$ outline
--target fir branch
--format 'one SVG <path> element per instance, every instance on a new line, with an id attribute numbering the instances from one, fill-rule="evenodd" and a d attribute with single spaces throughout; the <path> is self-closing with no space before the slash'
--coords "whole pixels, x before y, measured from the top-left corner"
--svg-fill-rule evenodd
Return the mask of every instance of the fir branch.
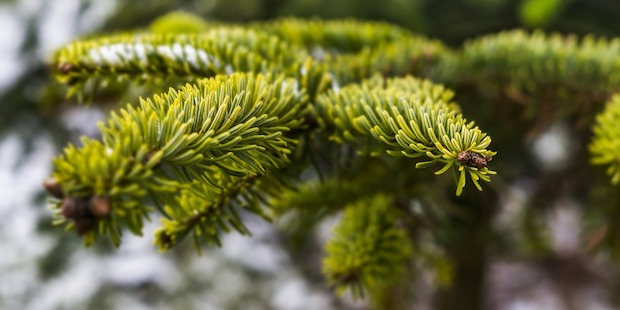
<path id="1" fill-rule="evenodd" d="M 201 253 L 202 244 L 221 246 L 221 232 L 227 233 L 234 230 L 243 235 L 250 235 L 251 233 L 244 224 L 239 212 L 244 209 L 269 221 L 272 220 L 270 197 L 276 197 L 286 188 L 291 186 L 287 183 L 288 174 L 277 170 L 270 170 L 268 174 L 260 176 L 253 176 L 235 177 L 220 170 L 213 173 L 216 182 L 203 183 L 195 182 L 181 192 L 174 202 L 165 206 L 163 212 L 167 216 L 161 219 L 162 224 L 155 232 L 155 244 L 161 251 L 165 251 L 179 243 L 182 239 L 191 234 L 196 252 Z"/>
<path id="2" fill-rule="evenodd" d="M 246 27 L 218 24 L 206 30 L 208 24 L 196 17 L 181 20 L 185 13 L 172 13 L 153 23 L 155 33 L 128 33 L 83 40 L 72 43 L 57 52 L 52 61 L 58 80 L 70 86 L 69 95 L 77 94 L 80 98 L 85 94 L 90 94 L 100 86 L 127 81 L 157 85 L 169 85 L 198 78 L 240 72 L 284 73 L 299 80 L 302 87 L 307 88 L 311 100 L 331 84 L 338 86 L 361 81 L 377 71 L 389 76 L 411 74 L 443 78 L 445 69 L 449 67 L 454 54 L 438 42 L 416 36 L 401 28 L 384 23 L 337 20 L 332 21 L 285 19 L 272 22 L 252 24 Z"/>
<path id="3" fill-rule="evenodd" d="M 620 124 L 620 95 L 616 95 L 611 98 L 603 112 L 597 116 L 595 124 L 593 128 L 593 136 L 592 141 L 589 147 L 591 155 L 591 160 L 593 164 L 602 165 L 609 165 L 607 172 L 611 177 L 611 181 L 614 185 L 620 183 L 620 126 L 617 125 Z"/>
<path id="4" fill-rule="evenodd" d="M 250 27 L 255 27 L 273 34 L 294 45 L 304 47 L 311 51 L 314 58 L 322 59 L 322 55 L 329 54 L 356 53 L 367 47 L 376 47 L 385 43 L 397 41 L 403 38 L 411 36 L 411 33 L 402 27 L 380 22 L 360 21 L 352 19 L 338 20 L 323 20 L 317 19 L 307 20 L 291 18 L 286 18 L 263 24 L 254 24 Z"/>
<path id="5" fill-rule="evenodd" d="M 269 201 L 270 208 L 278 219 L 278 225 L 295 239 L 301 237 L 304 233 L 312 230 L 322 220 L 339 212 L 353 201 L 360 201 L 381 193 L 389 193 L 397 186 L 377 176 L 381 175 L 381 169 L 386 170 L 384 166 L 377 164 L 369 167 L 363 171 L 348 176 L 334 175 L 324 180 L 308 180 L 291 188 L 285 188 L 276 195 L 272 195 Z"/>
<path id="6" fill-rule="evenodd" d="M 173 11 L 162 16 L 154 20 L 149 27 L 149 31 L 153 33 L 173 33 L 180 34 L 199 33 L 203 33 L 217 26 L 222 26 L 220 23 L 208 22 L 199 16 L 183 11 Z"/>
<path id="7" fill-rule="evenodd" d="M 337 84 L 332 74 L 328 73 L 328 67 L 325 62 L 317 61 L 308 57 L 304 61 L 293 67 L 292 72 L 294 72 L 293 76 L 298 80 L 301 88 L 305 89 L 309 97 L 309 102 L 314 104 L 317 96 Z"/>
<path id="8" fill-rule="evenodd" d="M 379 71 L 386 76 L 395 76 L 409 74 L 421 76 L 429 76 L 444 79 L 446 75 L 446 69 L 454 63 L 454 54 L 440 42 L 416 35 L 400 27 L 380 22 L 358 21 L 349 19 L 341 20 L 305 20 L 289 18 L 278 20 L 264 24 L 252 24 L 251 27 L 264 30 L 274 34 L 290 44 L 306 48 L 313 59 L 327 64 L 326 70 L 330 73 L 339 86 L 362 81 Z"/>
<path id="9" fill-rule="evenodd" d="M 400 278 L 404 276 L 405 264 L 412 252 L 412 243 L 407 236 L 406 232 L 396 225 L 400 215 L 397 209 L 393 208 L 391 199 L 382 195 L 378 195 L 368 200 L 356 202 L 347 207 L 339 223 L 334 229 L 332 239 L 325 245 L 326 255 L 323 261 L 323 272 L 327 278 L 328 282 L 336 288 L 337 292 L 342 293 L 349 288 L 355 297 L 362 297 L 367 289 L 372 292 L 389 286 Z"/>
<path id="10" fill-rule="evenodd" d="M 459 172 L 456 194 L 460 195 L 466 182 L 466 177 L 470 178 L 478 189 L 482 190 L 478 180 L 490 181 L 489 175 L 496 173 L 487 168 L 487 164 L 495 153 L 487 149 L 491 141 L 489 137 L 460 114 L 455 103 L 450 102 L 452 92 L 428 82 L 408 77 L 403 79 L 397 78 L 384 83 L 368 82 L 361 85 L 351 85 L 340 90 L 330 91 L 319 97 L 316 111 L 319 122 L 324 129 L 332 132 L 332 139 L 337 142 L 358 141 L 360 137 L 370 137 L 387 146 L 389 155 L 402 155 L 412 158 L 427 157 L 427 161 L 417 162 L 416 167 L 421 168 L 429 167 L 439 163 L 445 165 L 435 174 L 441 174 L 453 167 Z"/>
<path id="11" fill-rule="evenodd" d="M 54 159 L 55 170 L 52 179 L 59 189 L 56 197 L 62 199 L 53 204 L 56 222 L 60 224 L 68 222 L 67 229 L 76 228 L 79 235 L 84 235 L 84 244 L 89 245 L 95 241 L 98 234 L 109 235 L 115 245 L 119 245 L 121 233 L 120 226 L 127 226 L 134 234 L 140 234 L 143 224 L 143 219 L 148 217 L 149 208 L 141 202 L 149 191 L 171 194 L 183 186 L 178 182 L 166 178 L 154 171 L 161 157 L 161 151 L 153 154 L 144 146 L 128 154 L 126 144 L 107 146 L 96 140 L 84 138 L 82 147 L 78 149 L 73 144 L 65 148 L 63 156 Z M 92 200 L 97 197 L 104 200 L 107 205 L 105 212 L 93 212 L 96 207 Z"/>
<path id="12" fill-rule="evenodd" d="M 183 190 L 177 198 L 176 206 L 165 206 L 165 212 L 168 217 L 161 220 L 162 225 L 155 233 L 155 243 L 161 251 L 167 250 L 175 245 L 188 234 L 192 234 L 196 251 L 200 253 L 202 240 L 207 244 L 214 243 L 221 246 L 220 231 L 230 232 L 231 228 L 243 234 L 250 234 L 237 213 L 236 209 L 243 203 L 257 213 L 261 213 L 255 199 L 244 199 L 239 196 L 243 191 L 246 197 L 253 195 L 248 189 L 256 181 L 256 177 L 236 178 L 226 174 L 218 173 L 219 182 L 218 186 L 197 183 L 188 189 Z"/>
<path id="13" fill-rule="evenodd" d="M 285 72 L 306 55 L 302 50 L 293 48 L 288 44 L 269 34 L 232 26 L 230 27 L 219 27 L 202 34 L 148 33 L 127 33 L 80 41 L 68 45 L 56 53 L 51 64 L 56 67 L 56 77 L 62 82 L 71 86 L 69 95 L 76 93 L 81 94 L 89 87 L 105 86 L 110 83 L 118 83 L 123 81 L 148 82 L 160 84 L 162 80 L 174 78 L 181 80 L 190 81 L 198 78 L 211 77 L 221 74 L 230 74 L 234 72 L 279 73 Z"/>
<path id="14" fill-rule="evenodd" d="M 140 234 L 143 219 L 149 210 L 144 204 L 146 196 L 158 204 L 168 204 L 170 208 L 182 207 L 193 199 L 173 199 L 172 195 L 178 190 L 207 185 L 221 187 L 232 182 L 222 183 L 222 173 L 237 177 L 249 177 L 266 174 L 267 169 L 275 169 L 288 165 L 288 157 L 297 142 L 283 133 L 302 127 L 307 97 L 297 89 L 296 81 L 278 76 L 235 73 L 229 77 L 223 76 L 198 81 L 197 85 L 190 85 L 141 101 L 139 107 L 129 107 L 113 114 L 106 127 L 102 125 L 103 143 L 85 138 L 83 148 L 67 147 L 64 155 L 56 159 L 53 177 L 61 189 L 63 201 L 54 205 L 57 212 L 79 224 L 83 217 L 94 224 L 78 233 L 87 234 L 87 243 L 93 242 L 98 233 L 110 235 L 116 243 L 120 242 L 120 232 L 117 220 L 123 220 L 133 233 Z M 66 214 L 64 205 L 67 201 L 92 199 L 90 197 L 106 197 L 110 210 L 105 216 L 93 216 L 92 212 L 81 212 L 87 215 L 73 216 Z M 93 230 L 95 223 L 100 229 Z"/>
<path id="15" fill-rule="evenodd" d="M 421 36 L 409 35 L 397 41 L 387 43 L 374 47 L 366 47 L 356 54 L 328 55 L 326 59 L 330 72 L 341 85 L 360 82 L 365 79 L 369 78 L 376 73 L 380 73 L 384 76 L 397 76 L 412 75 L 420 77 L 428 77 L 437 80 L 447 80 L 452 74 L 449 68 L 453 67 L 456 60 L 454 53 L 438 41 L 430 40 Z"/>
<path id="16" fill-rule="evenodd" d="M 558 94 L 568 91 L 579 94 L 608 94 L 617 90 L 620 86 L 620 71 L 617 56 L 620 52 L 620 39 L 609 40 L 587 36 L 580 40 L 573 36 L 563 36 L 559 34 L 548 34 L 538 31 L 532 33 L 516 30 L 481 37 L 466 43 L 463 49 L 463 66 L 460 74 L 462 79 L 467 79 L 480 85 L 502 81 L 529 93 L 540 94 L 553 87 L 558 88 Z M 569 93 L 566 98 L 572 98 Z"/>

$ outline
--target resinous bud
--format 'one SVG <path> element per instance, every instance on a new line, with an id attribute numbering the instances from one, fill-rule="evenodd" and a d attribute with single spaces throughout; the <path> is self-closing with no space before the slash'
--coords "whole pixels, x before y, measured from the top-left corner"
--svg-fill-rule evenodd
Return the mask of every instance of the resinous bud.
<path id="1" fill-rule="evenodd" d="M 49 178 L 44 181 L 43 185 L 48 192 L 48 193 L 54 197 L 59 199 L 63 199 L 64 198 L 64 194 L 60 185 L 54 178 Z"/>
<path id="2" fill-rule="evenodd" d="M 110 202 L 108 198 L 107 197 L 99 196 L 95 196 L 91 198 L 89 205 L 89 210 L 92 215 L 97 218 L 102 218 L 108 216 L 110 212 Z"/>

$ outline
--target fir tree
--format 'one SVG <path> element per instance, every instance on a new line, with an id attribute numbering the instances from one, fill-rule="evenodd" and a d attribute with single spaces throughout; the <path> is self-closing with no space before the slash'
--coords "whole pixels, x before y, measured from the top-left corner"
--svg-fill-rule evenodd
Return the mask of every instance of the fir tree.
<path id="1" fill-rule="evenodd" d="M 241 25 L 211 22 L 183 13 L 173 13 L 154 22 L 149 29 L 83 39 L 63 47 L 51 60 L 58 81 L 66 85 L 68 94 L 84 101 L 96 95 L 102 87 L 139 85 L 151 93 L 110 114 L 108 122 L 100 124 L 101 139 L 83 138 L 80 146 L 70 145 L 54 161 L 55 170 L 45 185 L 51 195 L 56 222 L 76 230 L 88 246 L 104 235 L 119 246 L 124 230 L 140 236 L 144 224 L 155 212 L 163 219 L 155 237 L 156 246 L 164 252 L 191 236 L 198 251 L 208 244 L 220 244 L 221 234 L 234 230 L 249 235 L 243 215 L 249 212 L 268 220 L 283 220 L 296 227 L 315 226 L 329 215 L 341 215 L 326 246 L 322 269 L 327 283 L 341 293 L 349 291 L 356 297 L 369 297 L 381 309 L 393 302 L 390 291 L 416 277 L 415 268 L 432 268 L 437 284 L 448 285 L 461 266 L 456 257 L 458 237 L 447 237 L 441 232 L 459 218 L 459 208 L 472 211 L 486 230 L 491 211 L 483 209 L 494 205 L 507 179 L 502 180 L 501 169 L 509 161 L 496 161 L 491 136 L 500 135 L 501 145 L 517 136 L 521 139 L 538 135 L 553 118 L 589 124 L 606 101 L 610 102 L 596 119 L 590 148 L 592 163 L 608 165 L 613 184 L 620 181 L 619 97 L 613 95 L 620 85 L 617 57 L 620 41 L 520 31 L 504 32 L 475 39 L 456 50 L 398 27 L 384 23 L 349 20 L 332 21 L 287 19 Z M 461 91 L 477 98 L 488 119 L 502 107 L 519 114 L 515 122 L 530 129 L 521 133 L 486 132 L 465 116 L 457 100 Z M 614 240 L 603 237 L 596 244 Z M 474 120 L 486 125 L 490 119 Z"/>

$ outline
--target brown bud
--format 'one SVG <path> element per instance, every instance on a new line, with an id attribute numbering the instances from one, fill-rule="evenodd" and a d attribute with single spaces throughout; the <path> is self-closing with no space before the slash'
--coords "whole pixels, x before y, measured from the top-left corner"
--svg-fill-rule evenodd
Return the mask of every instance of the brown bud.
<path id="1" fill-rule="evenodd" d="M 79 236 L 82 236 L 91 230 L 95 227 L 97 223 L 96 219 L 92 218 L 80 218 L 75 220 L 75 227 L 76 231 Z"/>
<path id="2" fill-rule="evenodd" d="M 82 198 L 68 197 L 63 199 L 62 206 L 62 214 L 67 218 L 75 219 L 87 217 L 88 215 L 86 201 Z"/>
<path id="3" fill-rule="evenodd" d="M 58 65 L 58 69 L 61 73 L 66 74 L 73 70 L 74 69 L 74 65 L 69 63 L 62 63 Z"/>
<path id="4" fill-rule="evenodd" d="M 64 198 L 64 194 L 60 185 L 54 178 L 49 178 L 44 181 L 43 185 L 48 192 L 50 194 L 54 197 L 60 199 Z"/>
<path id="5" fill-rule="evenodd" d="M 110 212 L 110 203 L 108 198 L 107 197 L 99 196 L 95 196 L 91 198 L 89 205 L 89 210 L 92 215 L 97 218 L 102 218 L 108 216 Z"/>

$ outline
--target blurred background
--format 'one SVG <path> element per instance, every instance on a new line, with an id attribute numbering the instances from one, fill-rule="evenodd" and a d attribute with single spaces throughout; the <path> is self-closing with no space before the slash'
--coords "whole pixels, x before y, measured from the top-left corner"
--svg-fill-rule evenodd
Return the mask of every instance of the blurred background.
<path id="1" fill-rule="evenodd" d="M 143 238 L 126 235 L 120 250 L 103 243 L 85 250 L 77 236 L 52 225 L 41 184 L 51 171 L 51 159 L 70 141 L 77 141 L 81 135 L 97 136 L 96 122 L 105 118 L 108 110 L 118 106 L 118 100 L 84 107 L 69 101 L 53 86 L 45 62 L 54 50 L 78 37 L 98 32 L 109 32 L 145 27 L 156 17 L 174 10 L 185 10 L 209 19 L 239 22 L 271 19 L 283 16 L 338 18 L 350 17 L 394 23 L 457 47 L 469 38 L 506 29 L 523 28 L 612 37 L 620 36 L 620 1 L 604 0 L 288 0 L 137 0 L 133 1 L 99 0 L 0 0 L 0 309 L 365 309 L 368 305 L 346 298 L 335 298 L 319 274 L 320 253 L 304 257 L 308 262 L 299 262 L 300 256 L 291 255 L 278 230 L 271 224 L 251 218 L 248 226 L 254 235 L 249 238 L 233 234 L 227 235 L 221 249 L 206 249 L 200 257 L 187 245 L 164 254 L 157 253 L 150 235 L 157 223 L 151 223 Z M 484 304 L 486 309 L 613 309 L 605 281 L 598 281 L 598 275 L 605 275 L 605 270 L 593 258 L 585 264 L 536 263 L 526 260 L 491 258 L 485 273 Z M 553 248 L 558 251 L 578 251 L 580 213 L 573 208 L 562 208 L 548 217 Z M 563 130 L 557 129 L 539 139 L 541 145 L 555 145 L 560 155 L 567 150 Z M 511 209 L 527 192 L 515 191 L 497 218 L 497 225 L 510 220 Z M 414 309 L 433 309 L 432 293 L 422 285 Z M 584 274 L 578 290 L 566 290 L 567 275 Z M 579 295 L 582 306 L 572 307 L 564 303 L 566 292 Z M 318 241 L 324 239 L 329 230 L 326 224 L 316 231 Z M 551 276 L 549 270 L 561 265 Z"/>

